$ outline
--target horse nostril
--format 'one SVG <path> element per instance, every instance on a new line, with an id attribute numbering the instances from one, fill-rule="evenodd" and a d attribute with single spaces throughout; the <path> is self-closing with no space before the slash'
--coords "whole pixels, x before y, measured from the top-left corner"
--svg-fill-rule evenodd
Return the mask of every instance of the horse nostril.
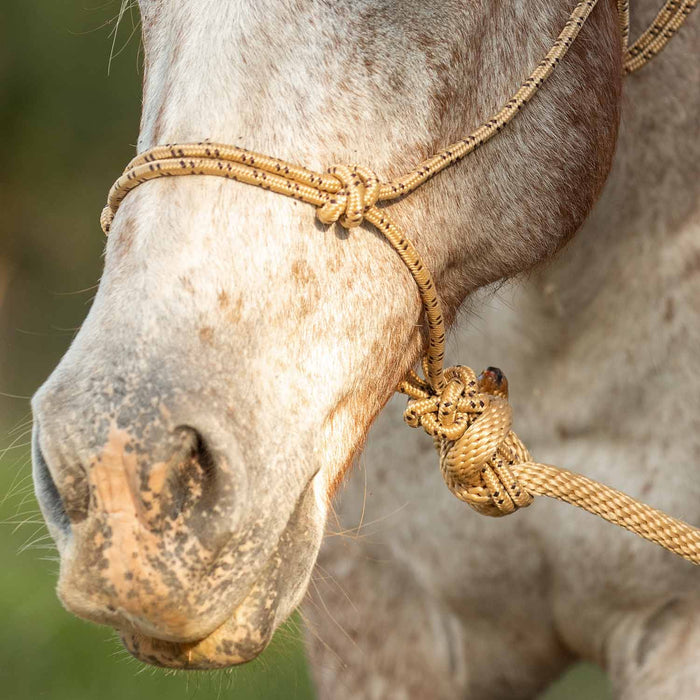
<path id="1" fill-rule="evenodd" d="M 37 424 L 33 440 L 33 471 L 36 494 L 43 514 L 55 537 L 78 535 L 74 526 L 91 518 L 95 521 L 107 519 L 114 513 L 121 513 L 122 520 L 128 512 L 154 533 L 163 533 L 172 529 L 175 522 L 197 529 L 202 538 L 213 540 L 217 538 L 216 526 L 210 525 L 210 513 L 232 502 L 232 490 L 221 476 L 222 458 L 216 455 L 200 432 L 187 425 L 178 426 L 169 436 L 153 444 L 141 443 L 142 450 L 138 452 L 125 445 L 107 446 L 100 454 L 81 462 L 76 452 L 64 458 L 51 451 L 44 453 L 40 445 L 41 432 Z"/>
<path id="2" fill-rule="evenodd" d="M 212 501 L 216 496 L 217 469 L 215 457 L 200 432 L 189 426 L 179 426 L 175 431 L 181 442 L 181 447 L 174 456 L 174 468 L 171 472 L 170 482 L 171 516 L 175 516 L 186 510 L 193 508 L 199 509 L 211 507 Z"/>
<path id="3" fill-rule="evenodd" d="M 35 428 L 32 443 L 32 452 L 33 474 L 36 495 L 45 518 L 49 524 L 55 527 L 65 534 L 71 533 L 71 525 L 64 504 L 39 444 L 38 428 Z"/>
<path id="4" fill-rule="evenodd" d="M 213 478 L 215 471 L 215 460 L 202 434 L 194 428 L 187 426 L 179 426 L 176 431 L 182 441 L 183 447 L 187 452 L 189 459 L 197 462 L 206 478 Z"/>

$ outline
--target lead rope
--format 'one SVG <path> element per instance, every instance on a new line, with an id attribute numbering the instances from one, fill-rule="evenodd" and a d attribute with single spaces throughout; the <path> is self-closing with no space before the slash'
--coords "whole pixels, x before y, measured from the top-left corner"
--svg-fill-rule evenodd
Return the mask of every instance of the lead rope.
<path id="1" fill-rule="evenodd" d="M 573 472 L 532 461 L 525 446 L 511 429 L 512 419 L 506 379 L 498 369 L 490 368 L 477 377 L 469 367 L 457 366 L 443 370 L 445 331 L 440 302 L 432 277 L 410 240 L 379 204 L 410 194 L 433 176 L 470 154 L 504 128 L 534 96 L 569 49 L 598 0 L 583 0 L 577 4 L 549 52 L 500 111 L 465 138 L 431 156 L 401 178 L 383 183 L 372 170 L 360 165 L 338 165 L 322 173 L 237 147 L 206 142 L 157 146 L 135 157 L 111 189 L 100 220 L 103 231 L 107 234 L 120 204 L 131 190 L 144 182 L 164 176 L 213 175 L 256 186 L 315 205 L 320 222 L 328 225 L 337 222 L 349 230 L 367 221 L 380 231 L 403 261 L 417 285 L 427 321 L 428 345 L 423 362 L 424 380 L 412 370 L 396 389 L 410 397 L 403 418 L 410 427 L 422 427 L 433 439 L 440 458 L 440 469 L 447 486 L 456 496 L 482 514 L 496 516 L 508 514 L 533 502 L 533 495 L 545 495 L 577 506 L 663 546 L 696 564 L 700 564 L 700 531 L 623 493 Z M 628 49 L 629 7 L 627 0 L 618 0 L 624 73 L 635 72 L 660 52 L 697 4 L 698 0 L 668 0 L 649 28 Z"/>

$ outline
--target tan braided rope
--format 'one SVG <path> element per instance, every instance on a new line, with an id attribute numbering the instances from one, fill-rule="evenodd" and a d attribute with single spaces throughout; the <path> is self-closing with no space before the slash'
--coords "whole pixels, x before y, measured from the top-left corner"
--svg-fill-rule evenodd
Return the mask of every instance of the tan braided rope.
<path id="1" fill-rule="evenodd" d="M 577 506 L 656 543 L 696 564 L 700 563 L 700 531 L 601 483 L 557 467 L 533 462 L 528 451 L 511 428 L 512 412 L 507 399 L 507 383 L 500 370 L 490 368 L 477 377 L 469 367 L 460 366 L 443 369 L 445 331 L 440 302 L 431 274 L 411 242 L 380 204 L 409 194 L 438 173 L 467 156 L 503 129 L 538 91 L 568 51 L 598 0 L 583 0 L 577 4 L 552 47 L 511 99 L 492 117 L 465 138 L 445 148 L 393 181 L 381 181 L 371 169 L 360 165 L 337 165 L 323 173 L 234 146 L 206 142 L 157 146 L 135 157 L 112 187 L 100 221 L 106 235 L 120 205 L 131 190 L 149 180 L 167 176 L 206 175 L 224 177 L 301 200 L 316 207 L 320 222 L 354 228 L 366 221 L 379 230 L 404 262 L 416 283 L 426 317 L 428 342 L 423 364 L 425 381 L 412 371 L 397 389 L 410 397 L 403 419 L 412 427 L 421 427 L 433 438 L 440 457 L 441 472 L 449 490 L 480 513 L 495 516 L 508 514 L 531 503 L 534 495 L 545 495 Z M 618 0 L 624 73 L 635 72 L 661 51 L 697 4 L 697 0 L 668 0 L 649 28 L 628 48 L 629 0 Z"/>
<path id="2" fill-rule="evenodd" d="M 617 0 L 618 18 L 620 34 L 621 34 L 621 43 L 623 59 L 623 65 L 627 58 L 629 38 L 630 21 L 629 8 L 629 0 Z"/>
<path id="3" fill-rule="evenodd" d="M 627 51 L 623 66 L 624 72 L 628 74 L 640 69 L 662 50 L 678 30 L 691 12 L 697 6 L 698 0 L 669 0 L 664 5 L 650 26 L 634 43 Z"/>

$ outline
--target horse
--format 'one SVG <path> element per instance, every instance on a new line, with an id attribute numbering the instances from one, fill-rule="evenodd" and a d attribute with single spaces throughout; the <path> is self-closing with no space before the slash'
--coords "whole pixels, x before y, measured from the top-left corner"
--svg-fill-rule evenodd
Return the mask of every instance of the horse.
<path id="1" fill-rule="evenodd" d="M 542 503 L 504 520 L 479 519 L 447 492 L 433 463 L 430 444 L 416 433 L 396 435 L 398 405 L 390 396 L 425 348 L 420 299 L 408 271 L 380 235 L 365 226 L 350 231 L 320 224 L 306 205 L 220 178 L 188 177 L 147 181 L 125 199 L 110 229 L 102 281 L 89 314 L 65 356 L 34 398 L 33 470 L 38 501 L 61 555 L 58 595 L 70 612 L 118 630 L 128 651 L 147 663 L 176 668 L 216 668 L 246 662 L 262 652 L 275 630 L 304 599 L 310 579 L 321 601 L 307 597 L 308 650 L 321 697 L 532 698 L 576 659 L 590 659 L 607 669 L 620 698 L 696 697 L 700 687 L 700 607 L 690 564 L 558 503 Z M 454 324 L 452 347 L 508 369 L 518 429 L 534 453 L 622 488 L 694 523 L 700 520 L 692 468 L 700 454 L 698 380 L 688 371 L 696 354 L 700 255 L 699 26 L 690 21 L 654 64 L 624 83 L 617 2 L 601 0 L 550 81 L 499 137 L 392 207 L 392 215 L 410 235 L 434 276 L 447 321 Z M 463 134 L 498 107 L 542 56 L 570 12 L 569 3 L 526 0 L 511 3 L 393 0 L 228 3 L 142 0 L 144 95 L 138 151 L 163 143 L 202 140 L 236 144 L 320 169 L 335 162 L 366 162 L 388 179 Z M 351 531 L 360 513 L 366 523 L 356 537 L 322 537 L 333 506 L 342 532 Z M 653 16 L 655 2 L 634 3 L 633 33 Z"/>

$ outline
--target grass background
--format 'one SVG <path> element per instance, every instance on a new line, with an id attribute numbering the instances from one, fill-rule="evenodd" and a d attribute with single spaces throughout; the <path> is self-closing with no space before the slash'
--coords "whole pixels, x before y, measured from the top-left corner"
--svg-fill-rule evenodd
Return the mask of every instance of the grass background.
<path id="1" fill-rule="evenodd" d="M 138 16 L 136 8 L 126 9 L 116 33 L 115 29 L 122 2 L 26 0 L 4 3 L 0 25 L 0 132 L 3 138 L 0 198 L 0 502 L 0 685 L 3 697 L 19 700 L 42 698 L 61 700 L 144 698 L 192 699 L 235 698 L 303 699 L 313 697 L 296 618 L 279 633 L 270 649 L 255 663 L 227 672 L 170 674 L 143 666 L 125 654 L 112 632 L 75 619 L 62 609 L 53 592 L 57 568 L 56 555 L 39 517 L 30 481 L 28 398 L 61 357 L 88 308 L 100 273 L 103 240 L 97 220 L 109 185 L 133 153 L 138 129 L 141 78 Z M 604 700 L 612 696 L 604 675 L 589 666 L 578 666 L 543 696 L 547 700 Z"/>

